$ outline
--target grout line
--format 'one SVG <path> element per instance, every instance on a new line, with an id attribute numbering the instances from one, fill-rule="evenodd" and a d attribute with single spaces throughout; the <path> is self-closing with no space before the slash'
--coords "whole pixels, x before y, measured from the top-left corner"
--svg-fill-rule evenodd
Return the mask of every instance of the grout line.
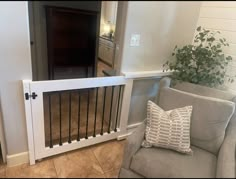
<path id="1" fill-rule="evenodd" d="M 57 178 L 59 178 L 57 170 L 55 166 L 54 159 L 55 158 L 52 158 L 53 164 L 56 174 Z"/>
<path id="2" fill-rule="evenodd" d="M 92 150 L 91 151 L 95 157 L 95 158 L 97 161 L 102 170 L 104 175 L 105 175 L 104 169 L 103 168 L 97 157 L 92 149 L 91 148 L 88 150 Z M 99 145 L 95 147 L 101 146 Z"/>

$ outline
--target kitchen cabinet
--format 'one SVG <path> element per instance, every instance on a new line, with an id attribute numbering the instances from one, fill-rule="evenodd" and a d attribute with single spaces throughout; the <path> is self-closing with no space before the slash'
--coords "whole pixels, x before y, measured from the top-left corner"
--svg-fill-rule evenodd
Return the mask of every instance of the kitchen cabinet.
<path id="1" fill-rule="evenodd" d="M 104 18 L 105 22 L 115 25 L 116 23 L 116 19 L 117 11 L 118 1 L 103 1 L 104 4 L 105 2 L 104 6 L 105 10 L 104 8 Z"/>
<path id="2" fill-rule="evenodd" d="M 110 66 L 113 67 L 114 55 L 114 43 L 112 41 L 106 40 L 102 38 L 100 38 L 99 43 L 99 51 L 98 56 L 100 60 L 101 60 Z"/>

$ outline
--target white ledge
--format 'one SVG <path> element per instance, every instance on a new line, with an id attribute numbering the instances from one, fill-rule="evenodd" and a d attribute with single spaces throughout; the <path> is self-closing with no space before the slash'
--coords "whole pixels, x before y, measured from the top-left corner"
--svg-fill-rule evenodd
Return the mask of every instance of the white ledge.
<path id="1" fill-rule="evenodd" d="M 171 75 L 172 73 L 171 71 L 167 72 L 164 72 L 160 70 L 156 70 L 154 71 L 144 71 L 128 72 L 122 72 L 122 73 L 125 77 L 126 78 L 144 78 L 161 77 Z"/>

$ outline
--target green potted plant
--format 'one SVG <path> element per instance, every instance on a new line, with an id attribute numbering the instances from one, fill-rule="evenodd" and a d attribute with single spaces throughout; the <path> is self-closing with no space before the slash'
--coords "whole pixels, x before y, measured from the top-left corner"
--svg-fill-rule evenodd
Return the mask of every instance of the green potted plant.
<path id="1" fill-rule="evenodd" d="M 163 66 L 163 71 L 173 70 L 173 73 L 171 77 L 174 83 L 178 81 L 183 81 L 206 86 L 210 87 L 214 87 L 216 88 L 223 85 L 225 80 L 227 67 L 232 58 L 231 56 L 226 56 L 223 52 L 222 47 L 229 46 L 225 38 L 216 38 L 216 35 L 220 33 L 219 31 L 213 31 L 207 30 L 199 26 L 197 29 L 197 33 L 194 38 L 193 44 L 183 46 L 181 49 L 176 46 L 172 54 L 172 58 L 166 62 Z M 235 81 L 232 78 L 228 78 L 229 82 Z"/>

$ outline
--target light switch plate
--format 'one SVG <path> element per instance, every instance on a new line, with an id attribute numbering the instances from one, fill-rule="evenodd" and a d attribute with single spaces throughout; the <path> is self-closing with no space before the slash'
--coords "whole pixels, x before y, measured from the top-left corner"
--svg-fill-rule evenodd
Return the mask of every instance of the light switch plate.
<path id="1" fill-rule="evenodd" d="M 130 42 L 130 46 L 139 46 L 140 44 L 140 34 L 132 34 L 131 37 Z"/>

